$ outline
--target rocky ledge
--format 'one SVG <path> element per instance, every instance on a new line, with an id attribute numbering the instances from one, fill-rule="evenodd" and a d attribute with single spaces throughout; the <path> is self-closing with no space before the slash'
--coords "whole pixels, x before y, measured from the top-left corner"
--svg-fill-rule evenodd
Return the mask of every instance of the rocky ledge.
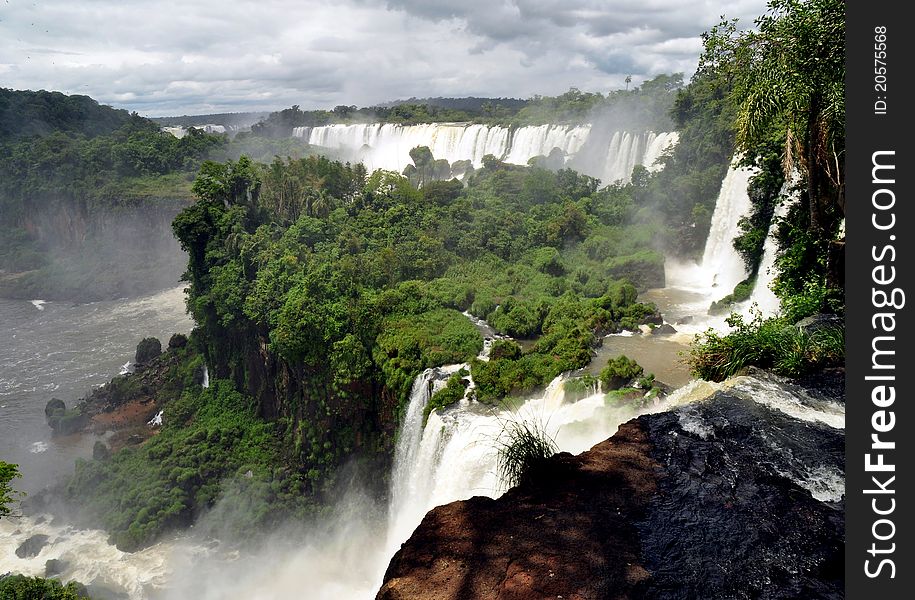
<path id="1" fill-rule="evenodd" d="M 52 398 L 44 408 L 48 424 L 57 436 L 90 432 L 98 433 L 115 432 L 108 440 L 112 450 L 141 442 L 153 435 L 161 421 L 156 422 L 156 417 L 169 401 L 178 397 L 187 384 L 201 384 L 203 377 L 203 358 L 195 360 L 196 354 L 183 334 L 174 334 L 169 341 L 167 349 L 163 353 L 161 342 L 155 338 L 146 338 L 138 345 L 134 363 L 134 370 L 115 377 L 105 385 L 95 389 L 69 410 L 61 399 Z"/>
<path id="2" fill-rule="evenodd" d="M 562 454 L 553 457 L 534 477 L 495 500 L 479 496 L 433 509 L 390 562 L 378 600 L 413 599 L 681 599 L 710 598 L 811 599 L 844 597 L 844 432 L 812 419 L 802 421 L 765 405 L 738 387 L 717 393 L 705 401 L 630 421 L 609 439 L 578 456 Z"/>

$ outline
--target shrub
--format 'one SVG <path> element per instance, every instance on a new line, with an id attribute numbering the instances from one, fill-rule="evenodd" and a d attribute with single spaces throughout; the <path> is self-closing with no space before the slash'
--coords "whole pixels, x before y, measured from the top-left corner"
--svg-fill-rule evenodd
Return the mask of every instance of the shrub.
<path id="1" fill-rule="evenodd" d="M 783 376 L 796 377 L 822 367 L 838 365 L 844 361 L 844 327 L 825 327 L 812 333 L 799 329 L 783 318 L 762 319 L 761 314 L 757 311 L 752 320 L 746 323 L 740 315 L 732 314 L 726 322 L 733 330 L 725 336 L 710 330 L 698 336 L 691 345 L 689 360 L 693 374 L 707 380 L 722 381 L 748 366 L 768 368 Z"/>
<path id="2" fill-rule="evenodd" d="M 48 600 L 89 600 L 85 587 L 75 582 L 71 582 L 64 585 L 54 579 L 47 579 L 36 577 L 29 577 L 19 574 L 0 576 L 0 598 L 7 600 L 31 600 L 35 599 Z"/>
<path id="3" fill-rule="evenodd" d="M 631 381 L 642 376 L 643 372 L 643 368 L 635 361 L 623 355 L 608 360 L 608 364 L 600 373 L 599 378 L 606 390 L 614 390 L 619 388 Z"/>
<path id="4" fill-rule="evenodd" d="M 510 340 L 495 340 L 492 345 L 489 356 L 491 360 L 503 359 L 510 360 L 517 360 L 521 358 L 522 354 L 522 349 L 518 344 Z"/>
<path id="5" fill-rule="evenodd" d="M 161 342 L 156 337 L 150 337 L 142 339 L 136 348 L 135 362 L 138 364 L 142 364 L 150 361 L 156 358 L 161 354 L 162 350 Z"/>

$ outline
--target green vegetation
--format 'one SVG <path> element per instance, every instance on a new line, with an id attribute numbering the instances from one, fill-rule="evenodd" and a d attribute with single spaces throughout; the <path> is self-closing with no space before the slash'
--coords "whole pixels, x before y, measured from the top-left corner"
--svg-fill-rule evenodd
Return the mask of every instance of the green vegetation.
<path id="1" fill-rule="evenodd" d="M 743 368 L 751 365 L 772 370 L 778 374 L 790 377 L 797 377 L 824 367 L 841 366 L 844 362 L 844 326 L 831 326 L 809 331 L 800 328 L 783 318 L 763 319 L 758 313 L 747 323 L 738 315 L 732 315 L 727 322 L 732 329 L 726 336 L 710 330 L 696 338 L 691 349 L 691 364 L 694 375 L 708 380 L 720 381 L 738 373 Z"/>
<path id="2" fill-rule="evenodd" d="M 507 488 L 514 487 L 532 479 L 543 470 L 549 458 L 558 452 L 558 446 L 541 423 L 516 418 L 506 420 L 496 441 L 498 450 L 497 465 L 497 473 L 500 483 Z"/>
<path id="3" fill-rule="evenodd" d="M 68 96 L 59 92 L 37 91 L 17 91 L 0 87 L 0 143 L 12 140 L 47 135 L 54 132 L 69 134 L 76 134 L 91 137 L 110 133 L 124 124 L 130 117 L 129 112 L 98 104 L 95 100 L 86 96 L 76 95 Z"/>
<path id="4" fill-rule="evenodd" d="M 803 317 L 820 312 L 844 314 L 843 239 L 837 239 L 844 214 L 844 149 L 845 7 L 836 0 L 770 0 L 768 13 L 759 19 L 757 31 L 738 32 L 734 22 L 722 22 L 707 35 L 699 72 L 706 78 L 731 82 L 724 99 L 733 117 L 736 145 L 747 163 L 755 164 L 762 170 L 750 192 L 755 211 L 741 223 L 743 233 L 734 243 L 754 272 L 781 183 L 794 172 L 798 178 L 791 193 L 797 198 L 775 228 L 779 249 L 774 290 L 781 301 L 782 317 L 766 320 L 754 317 L 748 324 L 733 316 L 730 322 L 735 331 L 725 337 L 710 331 L 694 343 L 691 359 L 694 372 L 704 377 L 720 379 L 750 364 L 769 368 L 791 377 L 824 365 L 839 364 L 844 354 L 841 331 L 808 333 L 792 326 Z M 747 295 L 746 281 L 734 290 L 734 299 Z"/>
<path id="5" fill-rule="evenodd" d="M 0 517 L 9 515 L 12 511 L 11 505 L 16 499 L 19 493 L 13 490 L 10 482 L 14 479 L 20 477 L 18 465 L 7 463 L 0 460 Z"/>
<path id="6" fill-rule="evenodd" d="M 141 340 L 137 346 L 135 356 L 135 362 L 139 364 L 148 362 L 158 357 L 162 352 L 161 342 L 156 337 L 149 337 Z"/>
<path id="7" fill-rule="evenodd" d="M 603 370 L 599 373 L 599 378 L 604 388 L 609 391 L 618 389 L 626 384 L 642 377 L 644 370 L 638 363 L 624 355 L 609 359 L 607 364 Z"/>
<path id="8" fill-rule="evenodd" d="M 448 378 L 445 387 L 435 392 L 427 403 L 423 415 L 424 426 L 431 412 L 453 405 L 463 399 L 468 386 L 468 382 L 466 378 L 469 374 L 468 370 L 462 368 Z"/>
<path id="9" fill-rule="evenodd" d="M 637 289 L 656 276 L 647 269 L 629 271 L 635 283 L 612 278 L 607 269 L 621 256 L 641 257 L 652 248 L 653 226 L 632 221 L 630 185 L 599 190 L 597 181 L 573 172 L 504 165 L 491 157 L 464 185 L 428 181 L 418 190 L 405 176 L 311 156 L 259 164 L 246 159 L 203 163 L 191 189 L 198 199 L 176 217 L 173 230 L 188 255 L 189 310 L 198 326 L 190 340 L 175 339 L 153 365 L 169 364 L 168 384 L 156 393 L 166 407 L 162 431 L 143 444 L 80 463 L 67 491 L 70 499 L 82 506 L 86 520 L 106 527 L 120 548 L 136 549 L 194 521 L 204 511 L 229 511 L 241 536 L 290 516 L 301 518 L 319 512 L 343 464 L 365 465 L 371 484 L 382 486 L 396 429 L 416 375 L 430 366 L 471 361 L 480 402 L 492 403 L 542 387 L 561 372 L 586 365 L 599 334 L 637 325 L 657 313 L 653 306 L 636 303 Z M 510 341 L 496 342 L 489 362 L 474 360 L 482 348 L 482 335 L 461 310 L 489 320 L 496 329 L 532 339 L 527 351 Z M 460 372 L 433 398 L 428 411 L 451 404 L 465 394 Z M 105 388 L 122 400 L 146 392 L 135 378 L 119 378 Z M 194 383 L 194 372 L 206 360 L 213 384 L 205 391 Z"/>
<path id="10" fill-rule="evenodd" d="M 309 480 L 308 474 L 290 473 L 280 466 L 285 462 L 283 454 L 292 448 L 288 420 L 269 422 L 258 419 L 252 399 L 236 392 L 228 381 L 213 381 L 208 389 L 189 389 L 165 408 L 162 431 L 140 447 L 128 447 L 110 456 L 107 460 L 77 461 L 76 471 L 67 488 L 67 498 L 80 503 L 84 516 L 102 524 L 110 533 L 111 541 L 123 550 L 133 551 L 155 540 L 164 533 L 191 525 L 196 516 L 220 502 L 219 510 L 232 512 L 233 518 L 225 523 L 239 535 L 252 536 L 265 526 L 277 523 L 291 515 L 305 514 L 311 507 L 307 499 L 313 495 L 316 476 Z"/>
<path id="11" fill-rule="evenodd" d="M 0 575 L 0 597 L 4 600 L 90 600 L 83 586 L 75 582 L 71 582 L 64 585 L 54 579 L 45 579 L 37 577 L 29 577 L 22 575 Z"/>

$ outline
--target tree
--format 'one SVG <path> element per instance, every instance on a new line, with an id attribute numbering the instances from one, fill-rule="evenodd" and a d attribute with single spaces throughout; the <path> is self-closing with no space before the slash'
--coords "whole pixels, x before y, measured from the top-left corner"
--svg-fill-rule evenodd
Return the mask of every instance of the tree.
<path id="1" fill-rule="evenodd" d="M 20 494 L 11 488 L 10 482 L 14 479 L 21 476 L 17 465 L 0 461 L 0 517 L 9 515 L 12 511 L 10 506 Z"/>
<path id="2" fill-rule="evenodd" d="M 729 40 L 707 38 L 703 63 L 729 58 L 727 66 L 734 78 L 733 97 L 737 104 L 736 139 L 737 149 L 752 156 L 777 130 L 784 133 L 783 163 L 786 176 L 797 168 L 806 181 L 811 229 L 815 232 L 830 232 L 844 215 L 844 149 L 845 108 L 844 99 L 845 60 L 845 3 L 840 0 L 769 0 L 769 13 L 757 19 L 758 31 L 735 34 L 733 27 L 718 32 L 735 37 Z"/>
<path id="3" fill-rule="evenodd" d="M 427 146 L 418 146 L 410 149 L 409 154 L 416 168 L 416 175 L 418 179 L 417 187 L 422 187 L 427 181 L 432 179 L 435 160 L 431 151 Z"/>

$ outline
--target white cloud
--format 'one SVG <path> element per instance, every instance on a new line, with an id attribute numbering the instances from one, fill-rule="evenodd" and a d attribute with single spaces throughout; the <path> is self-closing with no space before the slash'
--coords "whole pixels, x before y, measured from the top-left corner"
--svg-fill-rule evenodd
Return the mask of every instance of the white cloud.
<path id="1" fill-rule="evenodd" d="M 257 2 L 146 0 L 142 2 L 110 0 L 24 2 L 13 0 L 0 6 L 1 85 L 18 89 L 50 89 L 91 95 L 101 101 L 149 115 L 276 109 L 299 103 L 303 108 L 330 107 L 340 103 L 363 105 L 411 96 L 470 95 L 527 97 L 533 94 L 558 94 L 572 86 L 599 91 L 621 87 L 628 74 L 637 82 L 661 72 L 683 71 L 690 75 L 701 50 L 699 34 L 717 21 L 721 14 L 740 17 L 747 26 L 765 9 L 764 0 L 684 2 L 676 0 L 357 0 L 324 1 L 264 0 Z"/>

